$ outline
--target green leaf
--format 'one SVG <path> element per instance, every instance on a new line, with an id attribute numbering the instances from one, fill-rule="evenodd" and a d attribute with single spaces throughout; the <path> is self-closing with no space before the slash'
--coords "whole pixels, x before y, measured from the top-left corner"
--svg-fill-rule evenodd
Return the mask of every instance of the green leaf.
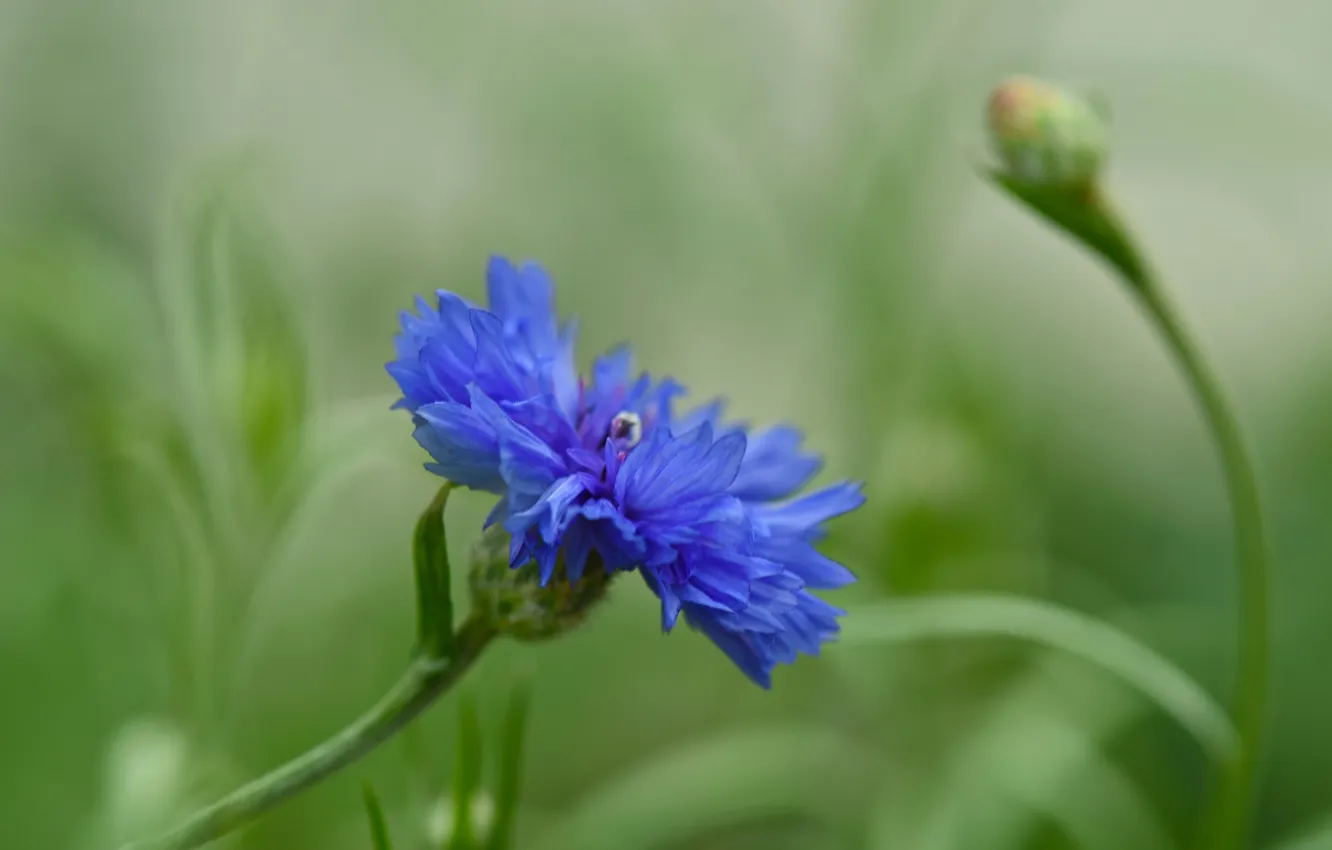
<path id="1" fill-rule="evenodd" d="M 773 815 L 800 815 L 824 822 L 855 817 L 867 801 L 864 795 L 879 765 L 865 748 L 830 730 L 804 727 L 775 728 L 727 732 L 720 738 L 672 748 L 659 759 L 611 781 L 551 825 L 532 846 L 536 850 L 626 850 L 645 847 L 667 847 L 715 829 Z"/>
<path id="2" fill-rule="evenodd" d="M 915 850 L 949 850 L 960 847 L 984 847 L 988 850 L 1020 850 L 1029 846 L 1033 830 L 1043 823 L 1053 823 L 1080 848 L 1114 850 L 1128 846 L 1145 850 L 1169 850 L 1174 844 L 1151 802 L 1129 781 L 1106 750 L 1107 743 L 1140 717 L 1148 703 L 1119 689 L 1071 660 L 1050 652 L 1007 690 L 973 727 L 949 745 L 938 760 L 943 773 L 936 778 L 922 777 L 909 783 L 889 783 L 882 794 L 871 826 L 869 846 L 878 850 L 909 846 Z"/>
<path id="3" fill-rule="evenodd" d="M 991 840 L 1004 833 L 1013 837 L 1008 846 L 1018 846 L 1035 814 L 1043 816 L 1061 827 L 1083 850 L 1117 850 L 1126 846 L 1141 850 L 1171 850 L 1173 842 L 1149 800 L 1145 798 L 1076 718 L 1064 719 L 1030 711 L 1006 715 L 985 743 L 984 764 L 973 776 L 985 798 L 1000 795 L 1010 804 L 976 831 Z M 1004 846 L 998 842 L 988 846 Z"/>
<path id="4" fill-rule="evenodd" d="M 1076 655 L 1115 675 L 1145 695 L 1195 737 L 1211 757 L 1224 764 L 1237 749 L 1237 736 L 1226 714 L 1194 680 L 1156 652 L 1116 628 L 1061 606 L 1020 597 L 951 595 L 946 597 L 903 600 L 854 607 L 847 615 L 841 645 L 860 645 L 971 637 L 1009 637 L 1038 643 Z"/>
<path id="5" fill-rule="evenodd" d="M 482 764 L 482 736 L 476 702 L 471 696 L 461 698 L 459 706 L 457 752 L 455 770 L 455 779 L 452 795 L 454 809 L 453 828 L 448 850 L 472 850 L 479 846 L 476 825 L 473 818 L 473 803 L 480 788 Z"/>
<path id="6" fill-rule="evenodd" d="M 1052 224 L 1063 230 L 1118 270 L 1128 282 L 1138 289 L 1147 288 L 1149 278 L 1145 264 L 1129 234 L 1094 183 L 1070 184 L 1045 184 L 1020 180 L 995 168 L 986 173 L 987 178 L 996 186 Z"/>
<path id="7" fill-rule="evenodd" d="M 371 785 L 367 782 L 363 787 L 363 798 L 369 822 L 373 846 L 373 850 L 392 850 L 386 822 L 380 802 Z"/>
<path id="8" fill-rule="evenodd" d="M 277 239 L 264 219 L 253 163 L 243 158 L 221 161 L 199 172 L 177 200 L 180 233 L 171 233 L 159 285 L 165 319 L 182 385 L 177 391 L 187 410 L 218 494 L 233 503 L 240 538 L 252 539 L 279 530 L 293 509 L 302 488 L 292 480 L 306 439 L 309 414 L 309 363 L 304 324 L 292 296 L 289 269 L 282 261 Z"/>
<path id="9" fill-rule="evenodd" d="M 413 551 L 418 611 L 418 650 L 428 658 L 440 660 L 448 658 L 453 650 L 453 612 L 451 596 L 451 570 L 447 550 L 447 542 L 443 514 L 453 484 L 445 483 L 419 519 L 415 531 Z"/>
<path id="10" fill-rule="evenodd" d="M 495 816 L 488 842 L 489 850 L 507 850 L 512 840 L 514 822 L 518 806 L 521 787 L 526 724 L 530 705 L 530 689 L 525 683 L 513 688 L 504 720 L 500 748 L 499 771 L 496 791 Z"/>
<path id="11" fill-rule="evenodd" d="M 1332 815 L 1325 815 L 1314 825 L 1306 829 L 1302 829 L 1296 837 L 1275 844 L 1271 850 L 1332 850 Z"/>

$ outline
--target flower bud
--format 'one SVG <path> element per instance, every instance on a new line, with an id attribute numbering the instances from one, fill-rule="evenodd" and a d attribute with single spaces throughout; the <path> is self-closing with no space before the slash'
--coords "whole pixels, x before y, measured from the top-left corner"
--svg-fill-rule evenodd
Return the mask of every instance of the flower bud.
<path id="1" fill-rule="evenodd" d="M 106 810 L 115 832 L 129 836 L 160 826 L 174 815 L 181 802 L 181 790 L 185 787 L 191 755 L 190 744 L 183 732 L 169 722 L 152 719 L 141 719 L 122 727 L 115 736 L 106 757 Z"/>
<path id="2" fill-rule="evenodd" d="M 1085 99 L 1030 77 L 1017 76 L 1007 80 L 993 90 L 988 103 L 988 125 L 995 148 L 1010 176 L 1027 183 L 1077 186 L 1090 184 L 1097 175 L 1107 152 L 1109 132 L 1105 118 Z"/>
<path id="3" fill-rule="evenodd" d="M 446 847 L 454 839 L 456 802 L 448 796 L 441 796 L 435 800 L 426 813 L 424 827 L 425 838 L 429 847 Z M 469 833 L 481 839 L 488 838 L 493 830 L 495 819 L 495 807 L 493 799 L 485 791 L 480 791 L 469 799 L 468 811 L 471 821 Z"/>
<path id="4" fill-rule="evenodd" d="M 82 846 L 98 849 L 137 839 L 164 829 L 188 811 L 203 805 L 226 788 L 234 787 L 238 779 L 232 767 L 223 756 L 199 746 L 182 726 L 166 718 L 140 717 L 125 724 L 115 732 L 105 752 L 99 804 L 87 826 Z M 220 848 L 234 845 L 234 837 L 226 837 L 216 845 Z"/>
<path id="5" fill-rule="evenodd" d="M 511 568 L 509 555 L 510 535 L 497 525 L 487 529 L 472 550 L 470 581 L 472 597 L 472 616 L 486 623 L 498 632 L 525 641 L 543 640 L 563 634 L 581 624 L 592 607 L 603 598 L 612 576 L 594 551 L 590 554 L 582 577 L 571 586 L 564 566 L 562 553 L 549 582 L 541 587 L 538 564 L 532 560 L 516 568 Z"/>

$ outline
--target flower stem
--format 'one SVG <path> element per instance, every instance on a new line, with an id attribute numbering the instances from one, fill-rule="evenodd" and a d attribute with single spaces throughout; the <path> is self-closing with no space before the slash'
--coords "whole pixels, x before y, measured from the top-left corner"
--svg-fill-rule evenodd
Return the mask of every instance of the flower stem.
<path id="1" fill-rule="evenodd" d="M 123 850 L 187 850 L 203 845 L 239 828 L 276 805 L 360 759 L 402 729 L 456 683 L 494 637 L 494 631 L 478 619 L 468 619 L 457 632 L 452 655 L 446 659 L 416 658 L 397 684 L 372 709 L 337 734 L 267 774 L 247 784 L 196 814 L 174 829 L 158 837 L 126 846 Z"/>
<path id="2" fill-rule="evenodd" d="M 1239 633 L 1235 691 L 1231 714 L 1240 740 L 1234 758 L 1223 765 L 1204 815 L 1199 847 L 1211 850 L 1226 850 L 1243 845 L 1248 834 L 1265 723 L 1268 682 L 1270 568 L 1259 490 L 1254 469 L 1237 421 L 1207 363 L 1145 263 L 1138 262 L 1133 288 L 1183 371 L 1210 430 L 1224 470 L 1232 513 L 1238 573 Z"/>

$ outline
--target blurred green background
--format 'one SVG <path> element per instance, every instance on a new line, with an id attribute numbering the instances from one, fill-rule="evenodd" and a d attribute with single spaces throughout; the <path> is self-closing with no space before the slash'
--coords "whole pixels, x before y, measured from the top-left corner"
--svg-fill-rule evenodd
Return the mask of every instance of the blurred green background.
<path id="1" fill-rule="evenodd" d="M 836 524 L 827 548 L 862 577 L 835 600 L 853 609 L 844 643 L 778 672 L 772 692 L 756 689 L 698 634 L 660 635 L 653 597 L 630 580 L 581 632 L 546 646 L 498 645 L 466 682 L 492 749 L 509 689 L 530 681 L 533 697 L 518 847 L 544 849 L 1177 848 L 1190 836 L 1212 762 L 1198 731 L 1143 681 L 1196 682 L 1224 704 L 1234 659 L 1234 574 L 1223 483 L 1190 398 L 1151 331 L 1103 268 L 978 180 L 985 92 L 1001 76 L 1022 70 L 1103 93 L 1113 105 L 1116 145 L 1108 179 L 1231 389 L 1258 455 L 1277 557 L 1273 718 L 1254 846 L 1306 850 L 1332 847 L 1329 648 L 1332 350 L 1322 332 L 1332 301 L 1332 168 L 1332 7 L 1317 0 L 766 2 L 261 2 L 2 0 L 0 8 L 0 832 L 7 847 L 111 850 L 314 744 L 366 708 L 403 671 L 413 634 L 410 530 L 434 488 L 384 370 L 399 309 L 437 287 L 479 299 L 489 252 L 540 259 L 557 278 L 561 311 L 582 315 L 581 360 L 630 339 L 647 369 L 683 380 L 699 401 L 724 393 L 743 419 L 798 422 L 829 459 L 824 478 L 865 478 L 868 506 Z M 374 782 L 400 848 L 439 846 L 453 763 L 457 700 L 445 701 L 394 743 L 227 842 L 248 850 L 369 848 L 359 783 Z M 489 499 L 464 493 L 448 509 L 455 563 L 464 558 Z M 996 593 L 1049 603 L 1014 611 Z M 1161 656 L 1125 653 L 1128 635 Z M 1091 617 L 1123 631 L 1087 633 Z M 1004 637 L 1030 625 L 1038 641 Z"/>

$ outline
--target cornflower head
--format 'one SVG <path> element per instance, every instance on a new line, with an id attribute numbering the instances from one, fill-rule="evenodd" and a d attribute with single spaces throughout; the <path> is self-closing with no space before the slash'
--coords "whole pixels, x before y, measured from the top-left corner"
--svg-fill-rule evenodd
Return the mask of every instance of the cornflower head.
<path id="1" fill-rule="evenodd" d="M 386 366 L 404 395 L 396 404 L 412 413 L 417 441 L 432 457 L 426 468 L 456 484 L 499 496 L 485 527 L 501 527 L 509 535 L 508 566 L 531 572 L 538 587 L 567 582 L 561 600 L 589 580 L 636 569 L 661 602 L 662 629 L 669 632 L 680 618 L 709 637 L 746 675 L 766 689 L 776 663 L 792 663 L 799 654 L 818 655 L 821 644 L 835 638 L 843 612 L 809 592 L 845 586 L 856 579 L 849 570 L 816 550 L 826 521 L 863 503 L 859 484 L 846 482 L 798 496 L 821 466 L 821 458 L 802 449 L 800 432 L 783 425 L 752 433 L 745 424 L 723 422 L 720 401 L 677 416 L 674 403 L 686 392 L 676 381 L 635 373 L 630 350 L 622 346 L 597 359 L 586 379 L 579 376 L 574 360 L 575 324 L 556 321 L 553 282 L 540 266 L 492 257 L 487 270 L 488 310 L 441 290 L 435 307 L 418 297 L 416 313 L 403 313 L 396 358 Z M 548 629 L 514 629 L 518 636 L 546 636 Z"/>

